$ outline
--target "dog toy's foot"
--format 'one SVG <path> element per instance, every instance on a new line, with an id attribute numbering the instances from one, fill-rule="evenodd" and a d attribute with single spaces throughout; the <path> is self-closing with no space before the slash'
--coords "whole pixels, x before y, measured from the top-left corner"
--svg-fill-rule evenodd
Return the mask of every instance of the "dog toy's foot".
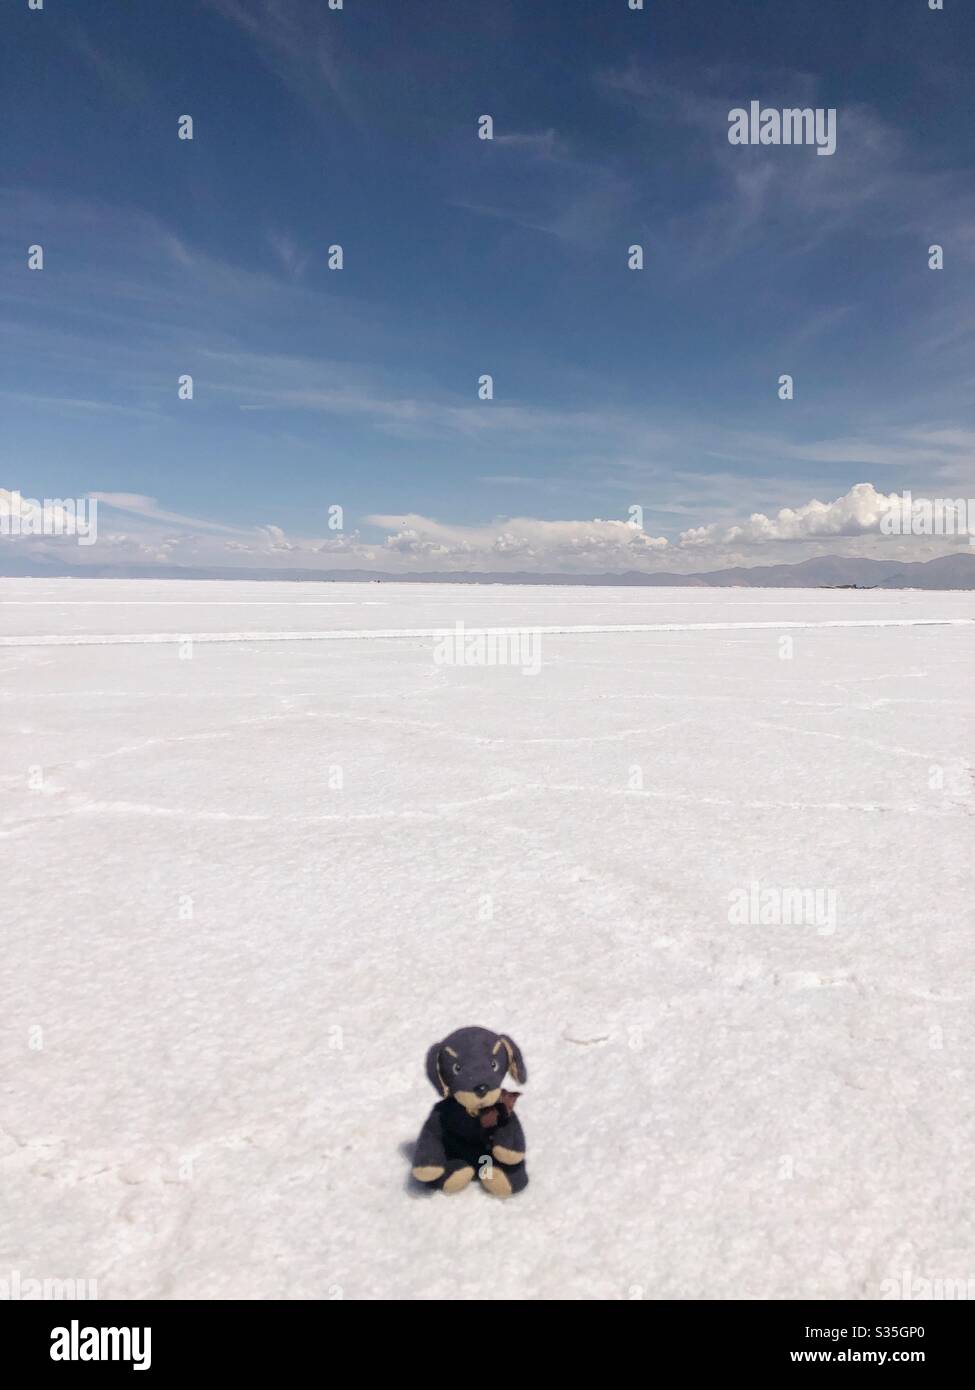
<path id="1" fill-rule="evenodd" d="M 469 1184 L 474 1175 L 474 1168 L 460 1160 L 451 1160 L 445 1165 L 417 1165 L 412 1168 L 412 1176 L 429 1187 L 451 1194 L 461 1191 Z"/>
<path id="2" fill-rule="evenodd" d="M 507 1175 L 499 1166 L 487 1165 L 481 1169 L 479 1176 L 484 1188 L 493 1196 L 504 1198 L 511 1196 L 513 1191 L 512 1187 Z"/>
<path id="3" fill-rule="evenodd" d="M 511 1167 L 503 1167 L 498 1161 L 484 1165 L 478 1173 L 483 1186 L 491 1195 L 502 1198 L 506 1198 L 521 1192 L 528 1185 L 528 1176 L 524 1163 L 520 1162 Z M 494 1151 L 495 1160 L 499 1157 L 497 1146 Z"/>
<path id="4" fill-rule="evenodd" d="M 443 1176 L 444 1170 L 443 1166 L 427 1165 L 412 1167 L 412 1174 L 414 1178 L 423 1183 L 431 1183 Z"/>
<path id="5" fill-rule="evenodd" d="M 441 1191 L 452 1195 L 466 1188 L 474 1176 L 474 1169 L 469 1164 L 454 1169 L 444 1182 Z"/>
<path id="6" fill-rule="evenodd" d="M 506 1198 L 521 1192 L 528 1185 L 528 1176 L 524 1163 L 520 1162 L 511 1167 L 502 1166 L 498 1161 L 491 1164 L 486 1164 L 480 1169 L 479 1176 L 484 1187 L 490 1194 L 497 1197 Z M 497 1147 L 494 1152 L 496 1159 L 498 1156 Z"/>

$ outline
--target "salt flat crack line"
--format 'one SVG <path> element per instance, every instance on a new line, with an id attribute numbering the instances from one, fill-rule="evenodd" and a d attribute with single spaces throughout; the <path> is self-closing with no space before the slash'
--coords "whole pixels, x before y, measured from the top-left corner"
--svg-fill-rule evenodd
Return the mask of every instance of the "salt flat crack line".
<path id="1" fill-rule="evenodd" d="M 466 638 L 489 636 L 514 636 L 529 632 L 536 635 L 560 635 L 777 629 L 881 628 L 931 625 L 952 626 L 975 626 L 974 618 L 893 618 L 815 621 L 785 620 L 726 622 L 574 625 L 525 625 L 514 627 L 452 627 L 385 629 L 338 629 L 319 631 L 251 631 L 182 633 L 33 635 L 0 637 L 0 647 L 86 646 L 203 643 L 417 639 L 453 637 L 459 632 Z"/>

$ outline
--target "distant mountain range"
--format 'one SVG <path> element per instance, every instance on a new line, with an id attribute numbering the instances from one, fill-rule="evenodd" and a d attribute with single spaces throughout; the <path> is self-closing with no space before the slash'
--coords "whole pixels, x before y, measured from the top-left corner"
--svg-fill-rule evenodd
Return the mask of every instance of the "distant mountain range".
<path id="1" fill-rule="evenodd" d="M 963 552 L 922 562 L 824 556 L 796 563 L 733 568 L 693 573 L 645 573 L 632 571 L 616 574 L 487 573 L 466 571 L 394 574 L 363 570 L 341 570 L 204 568 L 157 565 L 66 565 L 37 557 L 17 557 L 13 544 L 0 547 L 0 577 L 43 577 L 316 581 L 616 586 L 687 587 L 771 587 L 782 588 L 847 587 L 888 589 L 975 590 L 975 553 Z"/>

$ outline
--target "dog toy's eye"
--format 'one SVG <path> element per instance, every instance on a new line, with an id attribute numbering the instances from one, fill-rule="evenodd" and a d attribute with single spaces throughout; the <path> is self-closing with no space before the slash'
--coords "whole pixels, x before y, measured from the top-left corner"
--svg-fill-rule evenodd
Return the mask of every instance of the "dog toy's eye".
<path id="1" fill-rule="evenodd" d="M 460 1064 L 455 1062 L 452 1067 L 452 1070 L 455 1075 L 459 1074 L 461 1070 Z"/>
<path id="2" fill-rule="evenodd" d="M 496 1060 L 492 1060 L 491 1065 L 493 1073 L 498 1071 L 498 1064 Z"/>

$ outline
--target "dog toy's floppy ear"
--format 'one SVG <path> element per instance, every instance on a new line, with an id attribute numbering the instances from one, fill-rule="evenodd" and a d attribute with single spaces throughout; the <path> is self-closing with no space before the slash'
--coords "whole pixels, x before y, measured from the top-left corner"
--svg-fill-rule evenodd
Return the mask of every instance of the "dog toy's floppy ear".
<path id="1" fill-rule="evenodd" d="M 527 1080 L 527 1073 L 520 1049 L 515 1042 L 504 1035 L 500 1035 L 493 1051 L 498 1051 L 502 1046 L 505 1050 L 508 1058 L 508 1066 L 515 1081 L 521 1084 L 525 1084 Z"/>
<path id="2" fill-rule="evenodd" d="M 449 1089 L 441 1074 L 439 1061 L 442 1044 L 438 1042 L 429 1048 L 426 1059 L 426 1073 L 431 1085 L 444 1097 L 448 1097 Z"/>

